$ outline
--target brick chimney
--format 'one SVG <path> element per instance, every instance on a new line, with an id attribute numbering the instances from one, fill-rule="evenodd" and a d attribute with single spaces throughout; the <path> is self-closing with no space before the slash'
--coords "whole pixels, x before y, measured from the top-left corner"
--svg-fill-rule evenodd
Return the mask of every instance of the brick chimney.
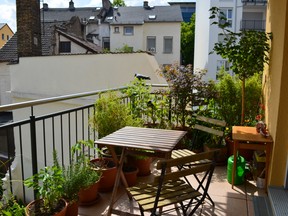
<path id="1" fill-rule="evenodd" d="M 19 57 L 30 56 L 41 56 L 42 54 L 41 34 L 40 11 L 40 0 L 16 0 L 17 20 L 17 35 L 18 43 L 17 41 L 18 51 Z"/>

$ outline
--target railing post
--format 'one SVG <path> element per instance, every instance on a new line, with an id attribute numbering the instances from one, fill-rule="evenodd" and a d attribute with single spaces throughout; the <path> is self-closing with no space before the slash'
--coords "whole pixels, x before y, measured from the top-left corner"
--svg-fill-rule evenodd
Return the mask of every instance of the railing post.
<path id="1" fill-rule="evenodd" d="M 37 174 L 38 173 L 37 158 L 37 153 L 36 136 L 36 131 L 35 116 L 33 115 L 33 111 L 32 109 L 32 113 L 30 117 L 30 129 L 31 145 L 32 167 L 32 171 L 33 175 Z M 34 188 L 34 199 L 36 199 L 37 193 L 37 192 Z"/>

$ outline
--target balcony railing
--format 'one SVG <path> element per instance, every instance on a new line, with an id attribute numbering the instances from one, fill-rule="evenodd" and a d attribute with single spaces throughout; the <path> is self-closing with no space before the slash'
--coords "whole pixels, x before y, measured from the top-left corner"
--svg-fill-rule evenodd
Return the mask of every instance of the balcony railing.
<path id="1" fill-rule="evenodd" d="M 266 5 L 267 4 L 267 0 L 242 0 L 242 3 L 246 5 Z"/>
<path id="2" fill-rule="evenodd" d="M 252 30 L 261 31 L 265 31 L 266 27 L 266 21 L 264 20 L 242 20 L 241 23 L 241 30 Z"/>
<path id="3" fill-rule="evenodd" d="M 35 197 L 35 193 L 30 188 L 29 190 L 24 186 L 23 181 L 32 175 L 36 174 L 40 169 L 53 163 L 53 151 L 57 150 L 59 163 L 63 165 L 68 165 L 71 161 L 72 156 L 70 150 L 75 143 L 80 140 L 94 140 L 98 138 L 98 134 L 89 125 L 89 121 L 91 114 L 95 111 L 94 102 L 104 93 L 108 91 L 121 91 L 127 87 L 77 94 L 50 98 L 24 102 L 8 105 L 0 106 L 0 112 L 13 111 L 13 115 L 14 121 L 0 126 L 0 131 L 6 131 L 6 140 L 5 144 L 6 154 L 2 156 L 6 159 L 0 159 L 6 163 L 4 167 L 7 171 L 5 175 L 2 170 L 2 177 L 4 177 L 4 188 L 8 191 L 16 195 L 25 202 L 29 201 Z M 177 119 L 173 113 L 174 106 L 172 100 L 170 100 L 170 110 L 167 118 L 171 120 L 172 118 Z M 152 85 L 152 88 L 158 88 L 167 87 L 167 85 Z M 123 103 L 130 103 L 130 98 L 122 98 Z M 98 153 L 91 150 L 89 153 L 93 156 Z M 147 115 L 142 117 L 147 119 Z"/>

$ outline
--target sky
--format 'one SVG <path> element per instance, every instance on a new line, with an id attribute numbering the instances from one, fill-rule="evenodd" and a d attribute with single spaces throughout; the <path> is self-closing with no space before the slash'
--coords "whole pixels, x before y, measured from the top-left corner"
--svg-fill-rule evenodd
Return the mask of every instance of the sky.
<path id="1" fill-rule="evenodd" d="M 12 29 L 14 33 L 16 30 L 16 0 L 0 0 L 0 23 L 7 23 L 11 29 Z M 73 0 L 75 8 L 76 7 L 101 7 L 102 5 L 102 0 Z M 42 2 L 47 3 L 49 7 L 53 8 L 62 7 L 68 7 L 69 5 L 70 0 L 40 0 L 41 7 L 42 9 Z M 168 5 L 167 1 L 171 2 L 171 1 L 175 2 L 175 0 L 148 0 L 148 5 L 153 6 Z M 124 0 L 126 6 L 142 6 L 143 4 L 143 0 Z M 113 0 L 109 1 L 113 2 Z"/>

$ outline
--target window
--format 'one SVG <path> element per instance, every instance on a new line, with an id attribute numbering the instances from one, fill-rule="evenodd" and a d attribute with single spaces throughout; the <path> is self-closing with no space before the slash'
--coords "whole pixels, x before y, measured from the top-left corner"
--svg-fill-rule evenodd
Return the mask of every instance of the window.
<path id="1" fill-rule="evenodd" d="M 66 41 L 64 42 L 60 42 L 59 48 L 59 52 L 62 53 L 71 53 L 71 42 L 70 41 Z"/>
<path id="2" fill-rule="evenodd" d="M 10 38 L 9 35 L 7 35 L 7 42 Z"/>
<path id="3" fill-rule="evenodd" d="M 232 21 L 233 13 L 232 8 L 221 8 L 220 10 L 223 14 L 223 16 L 227 19 L 225 20 L 229 23 L 229 27 L 232 28 Z"/>
<path id="4" fill-rule="evenodd" d="M 102 43 L 102 45 L 103 49 L 110 50 L 110 38 L 108 37 L 103 37 L 102 40 L 103 45 Z"/>
<path id="5" fill-rule="evenodd" d="M 223 68 L 226 70 L 224 71 L 229 71 L 229 62 L 226 60 L 217 60 L 217 71 L 221 70 Z"/>
<path id="6" fill-rule="evenodd" d="M 155 53 L 156 51 L 156 37 L 154 36 L 148 36 L 147 39 L 147 51 Z"/>
<path id="7" fill-rule="evenodd" d="M 114 33 L 119 33 L 119 27 L 114 27 Z"/>
<path id="8" fill-rule="evenodd" d="M 5 36 L 2 32 L 2 40 L 5 40 Z"/>
<path id="9" fill-rule="evenodd" d="M 163 52 L 166 53 L 172 53 L 173 47 L 173 37 L 167 36 L 165 36 L 164 39 L 164 48 Z"/>
<path id="10" fill-rule="evenodd" d="M 133 35 L 134 33 L 134 28 L 132 27 L 126 27 L 128 26 L 124 27 L 124 35 Z"/>

